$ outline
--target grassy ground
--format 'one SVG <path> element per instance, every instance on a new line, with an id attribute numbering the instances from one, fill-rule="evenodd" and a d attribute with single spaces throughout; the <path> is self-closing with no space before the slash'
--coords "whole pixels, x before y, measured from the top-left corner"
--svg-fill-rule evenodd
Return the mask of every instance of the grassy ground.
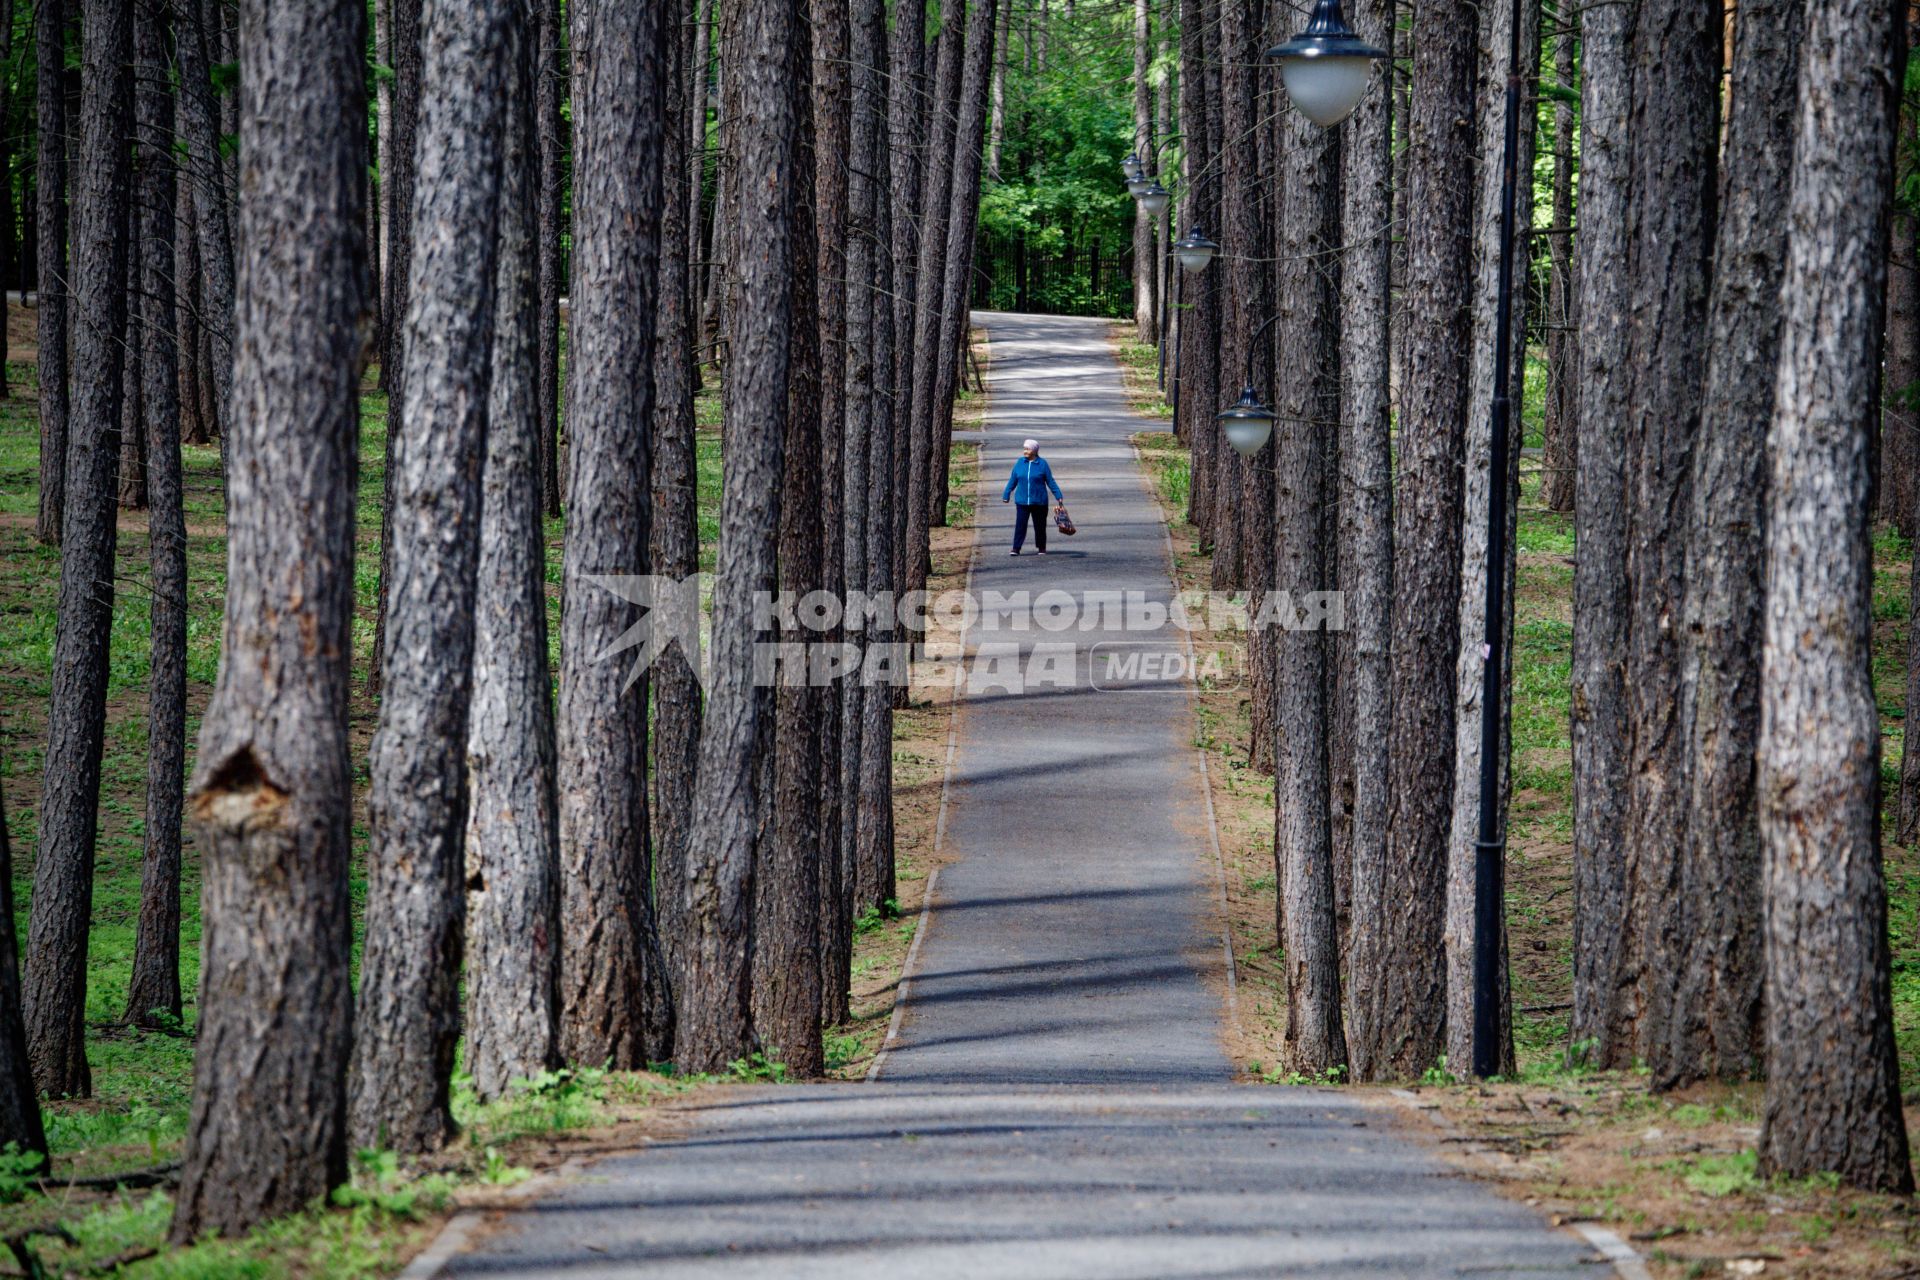
<path id="1" fill-rule="evenodd" d="M 1417 1090 L 1433 1118 L 1453 1127 L 1437 1136 L 1473 1170 L 1563 1219 L 1596 1218 L 1635 1238 L 1659 1275 L 1719 1274 L 1723 1263 L 1764 1263 L 1766 1275 L 1920 1275 L 1888 1266 L 1920 1249 L 1920 1226 L 1907 1205 L 1814 1182 L 1761 1183 L 1752 1174 L 1761 1092 L 1759 1084 L 1705 1087 L 1671 1095 L 1653 1095 L 1640 1073 L 1585 1073 L 1565 1066 L 1571 985 L 1571 767 L 1569 711 L 1573 531 L 1571 517 L 1543 509 L 1529 458 L 1519 517 L 1515 638 L 1514 749 L 1507 902 L 1520 1081 L 1494 1086 L 1450 1084 L 1439 1074 Z M 1202 687 L 1195 742 L 1208 753 L 1225 861 L 1230 928 L 1241 984 L 1241 1023 L 1229 1037 L 1248 1079 L 1302 1084 L 1274 1068 L 1286 1016 L 1276 932 L 1276 883 L 1272 853 L 1273 780 L 1248 766 L 1248 710 L 1243 689 Z M 1908 1095 L 1910 1132 L 1920 1132 L 1920 943 L 1920 851 L 1896 844 L 1890 813 L 1885 836 L 1898 1051 Z M 1896 533 L 1883 532 L 1876 541 L 1876 685 L 1882 717 L 1884 777 L 1890 795 L 1902 742 L 1910 549 Z M 1189 480 L 1187 451 L 1166 432 L 1147 430 L 1135 438 L 1172 528 L 1180 587 L 1205 587 L 1210 563 L 1185 515 Z M 1117 341 L 1134 398 L 1152 398 L 1151 349 Z"/>
<path id="2" fill-rule="evenodd" d="M 502 1102 L 483 1107 L 457 1086 L 455 1111 L 466 1132 L 460 1143 L 437 1161 L 405 1170 L 378 1153 L 363 1153 L 343 1202 L 242 1240 L 154 1257 L 170 1212 L 166 1188 L 33 1190 L 26 1171 L 0 1154 L 0 1237 L 54 1225 L 73 1234 L 75 1244 L 40 1235 L 29 1245 L 55 1269 L 85 1272 L 117 1259 L 131 1275 L 381 1275 L 395 1270 L 444 1212 L 584 1150 L 630 1147 L 663 1122 L 650 1108 L 707 1082 L 654 1075 L 586 1072 L 537 1080 Z M 62 1180 L 169 1164 L 179 1158 L 188 1112 L 198 976 L 198 857 L 190 838 L 184 850 L 182 955 L 187 1007 L 179 1034 L 141 1033 L 124 1023 L 143 841 L 149 604 L 145 514 L 122 513 L 88 976 L 87 1023 L 95 1097 L 45 1104 L 54 1173 Z M 33 366 L 28 360 L 8 366 L 12 395 L 0 400 L 0 786 L 13 839 L 16 928 L 24 942 L 30 905 L 58 578 L 58 553 L 34 539 L 39 450 Z M 226 573 L 218 450 L 189 446 L 184 457 L 189 554 L 189 748 L 216 674 Z M 363 690 L 373 639 L 385 446 L 385 397 L 369 385 L 363 397 L 355 640 L 356 688 Z M 912 796 L 943 758 L 945 708 L 924 699 L 900 716 L 895 772 L 907 783 L 897 810 L 904 900 L 926 871 L 933 819 Z M 908 919 L 864 922 L 855 943 L 861 1002 L 850 1025 L 828 1032 L 831 1059 L 841 1071 L 858 1068 L 889 1017 Z M 711 380 L 698 403 L 699 515 L 703 569 L 712 570 L 720 506 L 720 396 Z M 956 447 L 961 497 L 937 554 L 951 570 L 971 508 L 970 443 Z M 357 780 L 354 882 L 356 946 L 365 885 L 359 869 L 365 838 L 364 762 Z M 550 631 L 557 645 L 561 522 L 547 522 Z M 361 692 L 353 700 L 353 731 L 362 762 L 376 705 Z M 741 1080 L 779 1077 L 778 1064 L 747 1063 L 735 1073 Z"/>

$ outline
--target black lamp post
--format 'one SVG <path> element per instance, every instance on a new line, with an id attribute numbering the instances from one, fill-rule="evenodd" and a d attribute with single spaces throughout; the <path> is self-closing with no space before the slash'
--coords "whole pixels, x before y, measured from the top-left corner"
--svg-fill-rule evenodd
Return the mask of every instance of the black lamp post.
<path id="1" fill-rule="evenodd" d="M 1494 384 L 1490 415 L 1489 488 L 1482 686 L 1478 831 L 1475 844 L 1473 1072 L 1482 1078 L 1499 1073 L 1500 938 L 1503 916 L 1505 842 L 1498 809 L 1499 753 L 1503 732 L 1506 603 L 1505 580 L 1512 375 L 1512 323 L 1518 141 L 1521 97 L 1519 17 L 1516 4 L 1510 29 L 1509 72 L 1506 86 L 1498 284 L 1495 319 Z M 1336 124 L 1352 111 L 1366 91 L 1371 63 L 1387 54 L 1360 41 L 1344 22 L 1338 0 L 1318 0 L 1308 28 L 1299 36 L 1267 52 L 1280 62 L 1290 100 L 1309 118 L 1322 125 Z"/>

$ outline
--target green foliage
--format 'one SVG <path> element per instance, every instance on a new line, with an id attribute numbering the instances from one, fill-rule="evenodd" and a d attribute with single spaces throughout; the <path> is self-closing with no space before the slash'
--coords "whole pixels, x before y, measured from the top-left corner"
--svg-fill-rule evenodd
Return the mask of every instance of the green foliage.
<path id="1" fill-rule="evenodd" d="M 453 1179 L 445 1174 L 432 1174 L 417 1179 L 409 1177 L 393 1152 L 382 1149 L 356 1152 L 351 1182 L 333 1191 L 332 1203 L 345 1208 L 366 1207 L 395 1218 L 412 1220 L 445 1208 L 454 1185 Z"/>
<path id="2" fill-rule="evenodd" d="M 31 1189 L 45 1161 L 40 1153 L 19 1148 L 18 1144 L 10 1141 L 0 1151 L 0 1204 L 15 1203 L 24 1197 Z"/>
<path id="3" fill-rule="evenodd" d="M 788 1068 L 778 1057 L 778 1049 L 757 1050 L 748 1056 L 728 1063 L 730 1079 L 745 1083 L 767 1083 L 782 1084 L 788 1081 Z"/>

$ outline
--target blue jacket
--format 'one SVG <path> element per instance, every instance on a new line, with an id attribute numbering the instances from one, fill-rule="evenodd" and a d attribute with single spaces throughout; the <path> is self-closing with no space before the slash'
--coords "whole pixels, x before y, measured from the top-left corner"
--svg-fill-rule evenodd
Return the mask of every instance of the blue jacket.
<path id="1" fill-rule="evenodd" d="M 1015 462 L 1003 495 L 1003 502 L 1010 498 L 1020 505 L 1045 505 L 1049 488 L 1057 501 L 1063 501 L 1061 490 L 1053 478 L 1049 464 L 1042 456 L 1030 460 L 1023 456 Z"/>

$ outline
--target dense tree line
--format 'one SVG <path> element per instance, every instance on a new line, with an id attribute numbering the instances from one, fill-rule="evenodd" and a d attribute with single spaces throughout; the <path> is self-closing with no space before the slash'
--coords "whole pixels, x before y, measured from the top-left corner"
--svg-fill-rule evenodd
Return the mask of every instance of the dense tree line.
<path id="1" fill-rule="evenodd" d="M 1331 134 L 1285 122 L 1277 74 L 1258 59 L 1297 24 L 1292 13 L 1231 0 L 1189 0 L 1180 13 L 1181 222 L 1219 235 L 1224 263 L 1184 283 L 1177 430 L 1192 450 L 1191 518 L 1212 550 L 1214 583 L 1250 599 L 1336 586 L 1345 593 L 1345 630 L 1249 638 L 1254 761 L 1276 773 L 1275 854 L 1288 1001 L 1285 1051 L 1294 1070 L 1384 1081 L 1472 1062 L 1473 918 L 1487 581 L 1514 582 L 1513 535 L 1521 471 L 1489 475 L 1487 424 L 1497 382 L 1519 402 L 1525 349 L 1495 369 L 1503 94 L 1510 75 L 1526 86 L 1519 153 L 1517 279 L 1541 256 L 1549 376 L 1542 499 L 1576 516 L 1572 685 L 1574 977 L 1569 1059 L 1595 1067 L 1649 1067 L 1656 1087 L 1765 1076 L 1764 1168 L 1792 1173 L 1829 1169 L 1864 1187 L 1911 1185 L 1892 1037 L 1869 610 L 1876 442 L 1881 463 L 1880 509 L 1910 528 L 1910 330 L 1887 274 L 1912 270 L 1911 218 L 1892 219 L 1905 15 L 1882 5 L 1744 2 L 1731 17 L 1697 0 L 1644 0 L 1633 6 L 1353 4 L 1360 35 L 1394 52 L 1362 108 Z M 1272 444 L 1245 460 L 1224 447 L 1211 416 L 1244 377 L 1278 412 Z M 1496 1063 L 1513 1068 L 1509 997 L 1501 987 Z M 1508 491 L 1505 537 L 1486 536 L 1492 486 Z M 1816 990 L 1847 1007 L 1816 1032 Z M 1544 153 L 1543 210 L 1532 211 L 1536 142 Z M 1498 807 L 1512 785 L 1502 736 Z M 1901 813 L 1919 812 L 1909 768 Z"/>
<path id="2" fill-rule="evenodd" d="M 60 545 L 62 577 L 50 748 L 24 962 L 0 968 L 6 1138 L 45 1150 L 33 1096 L 88 1093 L 82 1014 L 119 504 L 149 506 L 154 611 L 147 847 L 130 1020 L 164 1026 L 181 1016 L 179 941 L 182 806 L 205 865 L 194 1099 L 174 1235 L 237 1231 L 305 1204 L 344 1178 L 349 1145 L 425 1153 L 449 1141 L 456 1046 L 482 1099 L 562 1064 L 716 1071 L 760 1051 L 803 1078 L 823 1072 L 822 1028 L 847 1016 L 853 921 L 894 900 L 891 726 L 904 675 L 893 622 L 849 617 L 838 630 L 879 677 L 824 687 L 762 679 L 762 643 L 787 638 L 757 628 L 762 590 L 887 592 L 926 579 L 929 530 L 942 522 L 998 22 L 993 2 L 915 17 L 875 0 L 614 6 L 397 0 L 288 6 L 214 0 L 46 0 L 36 25 L 43 537 Z M 354 528 L 363 398 L 375 367 L 388 397 L 364 926 L 358 988 L 349 983 L 353 684 Z M 182 436 L 221 440 L 230 553 L 221 670 L 187 778 Z M 642 672 L 616 642 L 660 604 L 619 586 L 647 574 L 685 580 L 697 570 L 695 392 L 712 378 L 722 385 L 725 489 L 710 653 L 672 646 Z M 564 512 L 558 671 L 548 666 L 545 512 Z"/>
<path id="3" fill-rule="evenodd" d="M 42 540 L 60 545 L 59 613 L 30 921 L 17 974 L 7 893 L 0 891 L 0 1138 L 44 1149 L 35 1095 L 84 1096 L 86 963 L 120 505 L 147 505 L 153 589 L 151 765 L 132 1022 L 178 1019 L 182 812 L 203 858 L 195 1091 L 174 1235 L 237 1231 L 310 1202 L 345 1177 L 348 1144 L 428 1153 L 449 1141 L 456 1045 L 483 1099 L 560 1064 L 712 1071 L 761 1051 L 805 1077 L 825 1069 L 822 1031 L 848 1013 L 852 923 L 895 897 L 891 725 L 900 697 L 894 621 L 850 616 L 810 638 L 849 641 L 890 680 L 766 681 L 764 591 L 909 592 L 926 584 L 930 530 L 942 524 L 982 194 L 1040 151 L 1037 98 L 1009 93 L 1014 34 L 1031 78 L 1073 56 L 1074 27 L 995 0 L 912 9 L 878 0 L 650 0 L 636 5 L 410 0 L 253 0 L 41 0 L 33 27 Z M 1573 8 L 1356 0 L 1349 17 L 1395 57 L 1355 114 L 1331 133 L 1296 119 L 1263 49 L 1292 33 L 1293 11 L 1239 0 L 1135 1 L 1104 14 L 1132 73 L 1113 139 L 1178 176 L 1177 224 L 1219 237 L 1224 261 L 1169 298 L 1156 241 L 1136 234 L 1136 325 L 1172 343 L 1195 522 L 1213 553 L 1213 583 L 1268 613 L 1306 589 L 1344 592 L 1346 628 L 1256 631 L 1251 649 L 1255 759 L 1273 770 L 1289 1063 L 1304 1073 L 1396 1080 L 1467 1059 L 1484 584 L 1514 575 L 1512 527 L 1487 537 L 1487 510 L 1520 479 L 1487 468 L 1489 406 L 1524 375 L 1495 365 L 1499 102 L 1511 75 L 1530 85 L 1521 172 L 1549 158 L 1543 254 L 1550 371 L 1546 502 L 1575 512 L 1573 723 L 1575 930 L 1571 1055 L 1595 1067 L 1647 1063 L 1658 1086 L 1765 1075 L 1764 1166 L 1899 1190 L 1910 1180 L 1892 1040 L 1871 654 L 1871 519 L 1911 525 L 1912 217 L 1894 219 L 1904 16 L 1883 0 L 1754 0 L 1730 24 L 1700 0 Z M 374 362 L 388 399 L 361 980 L 351 973 L 355 526 L 362 396 Z M 187 779 L 182 437 L 221 441 L 230 566 L 220 670 Z M 711 650 L 630 665 L 636 630 L 672 620 L 633 580 L 689 578 L 698 566 L 696 389 L 719 381 L 724 477 Z M 1273 440 L 1243 459 L 1210 420 L 1245 382 L 1280 410 Z M 544 511 L 563 513 L 557 672 L 548 657 Z"/>

